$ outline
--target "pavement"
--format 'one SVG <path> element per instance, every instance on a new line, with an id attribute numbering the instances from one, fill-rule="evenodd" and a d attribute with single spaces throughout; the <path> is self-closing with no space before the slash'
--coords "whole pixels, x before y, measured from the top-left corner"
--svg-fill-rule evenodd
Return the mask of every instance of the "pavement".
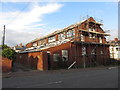
<path id="1" fill-rule="evenodd" d="M 36 70 L 24 71 L 9 73 L 4 73 L 3 76 L 3 88 L 117 88 L 118 86 L 118 67 L 106 67 L 103 66 L 99 67 L 77 69 L 66 69 L 54 70 L 40 71 Z"/>

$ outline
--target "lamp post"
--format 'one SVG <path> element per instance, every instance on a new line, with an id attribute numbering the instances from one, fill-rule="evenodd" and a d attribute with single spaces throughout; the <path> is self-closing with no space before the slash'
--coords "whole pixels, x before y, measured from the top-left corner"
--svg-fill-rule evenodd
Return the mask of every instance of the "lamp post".
<path id="1" fill-rule="evenodd" d="M 3 45 L 2 49 L 3 49 L 5 40 L 5 24 L 4 26 L 3 37 L 2 45 Z"/>

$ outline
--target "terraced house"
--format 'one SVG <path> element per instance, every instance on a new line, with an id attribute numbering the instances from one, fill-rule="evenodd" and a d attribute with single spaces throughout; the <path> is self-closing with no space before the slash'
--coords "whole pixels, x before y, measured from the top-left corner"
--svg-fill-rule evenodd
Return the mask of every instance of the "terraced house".
<path id="1" fill-rule="evenodd" d="M 109 52 L 109 45 L 106 40 L 106 36 L 109 36 L 109 34 L 105 33 L 105 31 L 101 28 L 102 24 L 96 21 L 95 21 L 93 17 L 91 17 L 87 18 L 87 19 L 75 24 L 69 26 L 65 28 L 60 30 L 56 30 L 56 31 L 46 36 L 38 38 L 26 44 L 26 50 L 17 53 L 17 61 L 22 64 L 29 65 L 27 66 L 33 67 L 39 70 L 44 70 L 60 68 L 68 68 L 73 65 L 73 66 L 78 67 L 88 67 L 96 65 L 108 64 L 106 63 L 109 62 L 110 55 Z"/>

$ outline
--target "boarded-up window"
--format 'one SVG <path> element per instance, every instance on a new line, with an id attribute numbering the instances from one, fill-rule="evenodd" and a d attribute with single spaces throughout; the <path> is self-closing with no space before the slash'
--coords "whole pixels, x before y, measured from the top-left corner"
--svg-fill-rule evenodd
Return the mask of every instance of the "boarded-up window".
<path id="1" fill-rule="evenodd" d="M 91 53 L 93 55 L 95 55 L 95 49 L 93 49 Z"/>
<path id="2" fill-rule="evenodd" d="M 86 47 L 84 45 L 82 48 L 82 55 L 86 55 Z"/>
<path id="3" fill-rule="evenodd" d="M 62 50 L 62 59 L 63 61 L 67 61 L 68 59 L 68 50 Z"/>
<path id="4" fill-rule="evenodd" d="M 100 54 L 103 54 L 103 51 L 100 51 Z"/>
<path id="5" fill-rule="evenodd" d="M 53 54 L 53 60 L 56 62 L 60 60 L 60 55 L 58 54 Z"/>

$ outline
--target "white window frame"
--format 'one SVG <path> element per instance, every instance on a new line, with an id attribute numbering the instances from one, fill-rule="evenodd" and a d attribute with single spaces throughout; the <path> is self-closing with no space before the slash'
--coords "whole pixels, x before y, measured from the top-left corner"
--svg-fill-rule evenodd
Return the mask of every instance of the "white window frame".
<path id="1" fill-rule="evenodd" d="M 68 61 L 68 50 L 62 50 L 62 61 Z"/>

